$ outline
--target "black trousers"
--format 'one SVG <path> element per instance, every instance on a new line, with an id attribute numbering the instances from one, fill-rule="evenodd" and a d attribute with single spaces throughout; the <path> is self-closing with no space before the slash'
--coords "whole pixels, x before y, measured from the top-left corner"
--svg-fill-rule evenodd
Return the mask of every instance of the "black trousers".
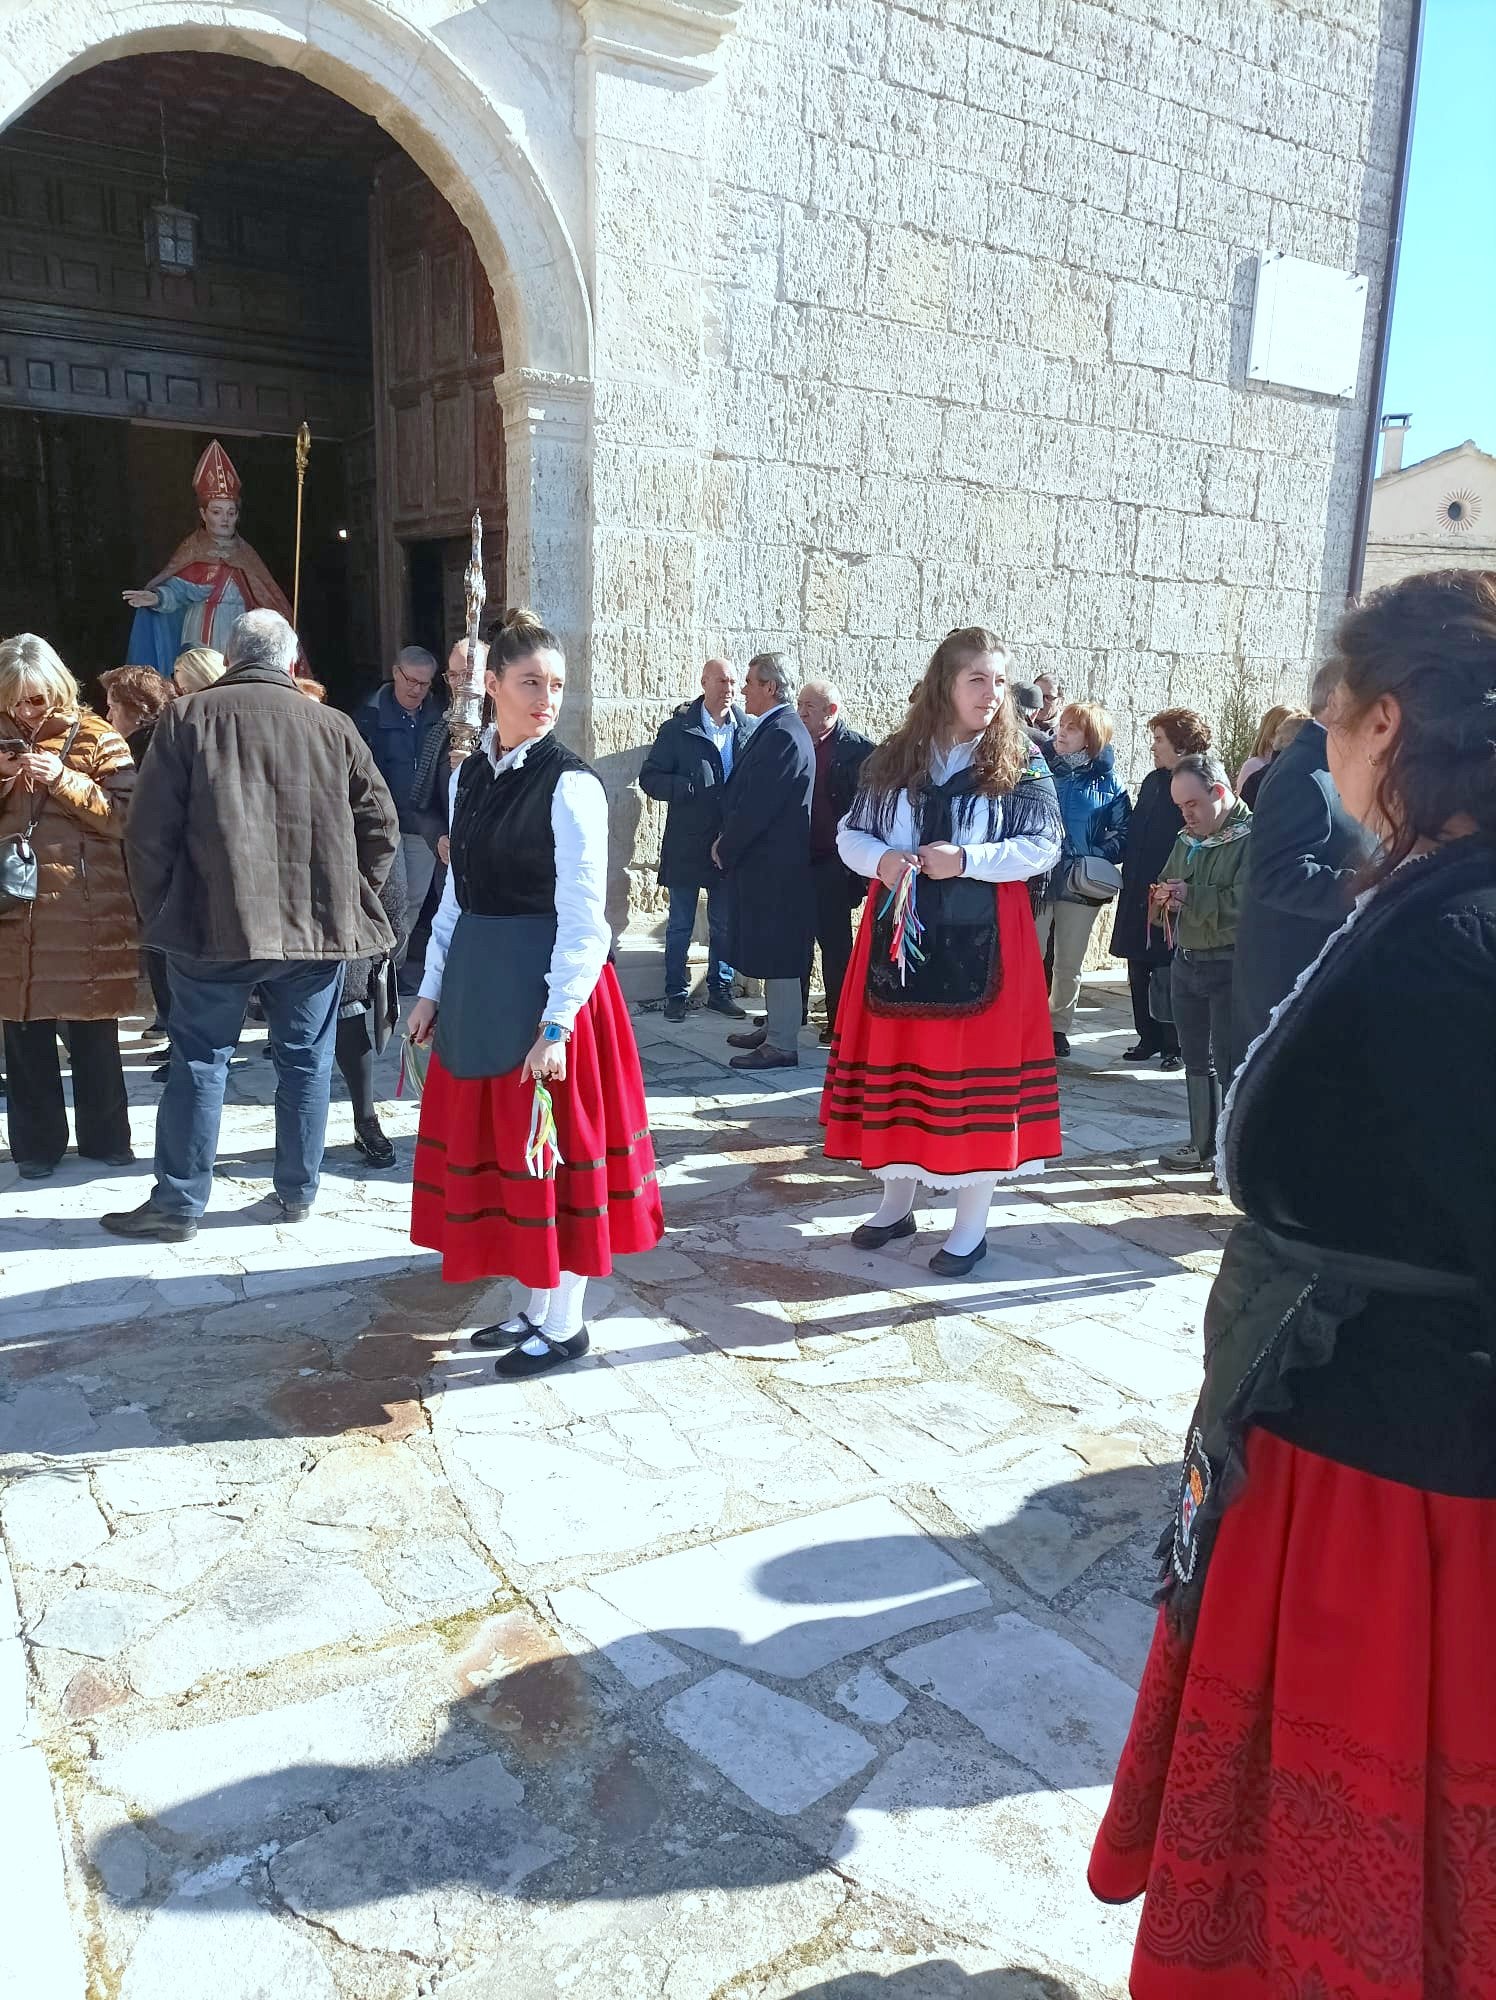
<path id="1" fill-rule="evenodd" d="M 1135 1028 L 1140 1042 L 1159 1054 L 1176 1054 L 1180 1051 L 1176 1025 L 1155 1020 L 1149 1012 L 1149 990 L 1152 967 L 1147 960 L 1129 959 L 1127 965 Z"/>
<path id="2" fill-rule="evenodd" d="M 1235 1068 L 1232 998 L 1234 954 L 1227 950 L 1204 956 L 1187 956 L 1182 950 L 1174 958 L 1171 974 L 1171 994 L 1186 1076 L 1202 1076 L 1213 1073 L 1223 1094 L 1229 1085 Z"/>
<path id="3" fill-rule="evenodd" d="M 828 1029 L 835 1025 L 841 993 L 853 948 L 853 918 L 856 907 L 851 900 L 851 887 L 847 869 L 836 854 L 812 863 L 815 904 L 816 942 L 820 947 Z M 808 1001 L 809 978 L 807 974 L 805 989 Z"/>
<path id="4" fill-rule="evenodd" d="M 334 1047 L 336 1064 L 348 1089 L 355 1122 L 373 1118 L 376 1114 L 373 1079 L 374 1052 L 368 1012 L 337 1020 Z"/>
<path id="5" fill-rule="evenodd" d="M 8 1090 L 7 1109 L 10 1150 L 15 1161 L 54 1167 L 66 1153 L 69 1133 L 58 1052 L 58 1021 L 4 1022 L 4 1040 Z M 128 1105 L 119 1051 L 117 1021 L 67 1022 L 74 1099 L 74 1120 L 79 1156 L 99 1159 L 130 1152 Z"/>
<path id="6" fill-rule="evenodd" d="M 143 949 L 141 954 L 152 991 L 156 1017 L 163 1025 L 169 1023 L 171 1000 L 167 969 L 166 954 L 162 951 L 148 947 Z"/>

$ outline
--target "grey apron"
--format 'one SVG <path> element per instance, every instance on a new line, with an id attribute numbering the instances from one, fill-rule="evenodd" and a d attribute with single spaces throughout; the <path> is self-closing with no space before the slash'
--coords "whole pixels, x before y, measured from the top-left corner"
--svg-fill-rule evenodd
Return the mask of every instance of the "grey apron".
<path id="1" fill-rule="evenodd" d="M 435 1033 L 435 1051 L 448 1074 L 463 1080 L 497 1077 L 517 1068 L 536 1040 L 548 1001 L 547 976 L 557 931 L 556 917 L 534 915 L 480 916 L 464 911 L 459 917 L 446 958 Z"/>

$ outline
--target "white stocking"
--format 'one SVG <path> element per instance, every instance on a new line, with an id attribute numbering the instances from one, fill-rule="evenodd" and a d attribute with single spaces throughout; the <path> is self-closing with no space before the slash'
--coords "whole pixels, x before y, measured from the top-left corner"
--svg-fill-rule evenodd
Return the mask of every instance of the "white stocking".
<path id="1" fill-rule="evenodd" d="M 524 1315 L 537 1327 L 543 1326 L 552 1296 L 550 1289 L 532 1288 L 529 1292 L 528 1300 L 522 1310 Z"/>
<path id="2" fill-rule="evenodd" d="M 963 1256 L 975 1250 L 985 1235 L 988 1214 L 997 1179 L 992 1177 L 960 1187 L 957 1193 L 955 1219 L 943 1249 L 952 1255 Z"/>
<path id="3" fill-rule="evenodd" d="M 868 1220 L 870 1226 L 882 1228 L 898 1223 L 911 1213 L 919 1184 L 914 1178 L 885 1178 L 883 1199 L 878 1209 Z"/>
<path id="4" fill-rule="evenodd" d="M 523 1343 L 523 1352 L 537 1358 L 549 1352 L 548 1341 L 562 1341 L 571 1339 L 580 1331 L 583 1317 L 586 1278 L 563 1270 L 554 1289 L 550 1294 L 547 1309 L 541 1323 L 546 1339 L 535 1336 Z"/>

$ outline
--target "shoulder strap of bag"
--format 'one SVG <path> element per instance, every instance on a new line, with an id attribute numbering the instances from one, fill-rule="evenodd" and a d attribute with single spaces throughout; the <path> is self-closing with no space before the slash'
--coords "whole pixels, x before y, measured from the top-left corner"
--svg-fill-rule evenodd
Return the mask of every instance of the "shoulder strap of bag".
<path id="1" fill-rule="evenodd" d="M 32 811 L 23 836 L 28 844 L 32 841 L 36 828 L 51 794 L 43 789 Z M 65 767 L 79 731 L 81 717 L 75 717 L 60 753 L 60 761 Z"/>

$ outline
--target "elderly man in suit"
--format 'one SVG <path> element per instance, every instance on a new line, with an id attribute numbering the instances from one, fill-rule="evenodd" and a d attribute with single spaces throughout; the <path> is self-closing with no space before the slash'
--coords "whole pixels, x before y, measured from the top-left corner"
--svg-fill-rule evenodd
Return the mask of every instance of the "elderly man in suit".
<path id="1" fill-rule="evenodd" d="M 1233 987 L 1233 1040 L 1239 1060 L 1306 967 L 1350 911 L 1355 879 L 1372 846 L 1365 828 L 1343 808 L 1328 768 L 1326 731 L 1318 719 L 1337 682 L 1337 668 L 1322 668 L 1311 694 L 1312 717 L 1291 744 L 1272 761 L 1258 792 L 1249 842 L 1246 889 L 1238 926 Z"/>
<path id="2" fill-rule="evenodd" d="M 749 661 L 743 704 L 757 724 L 736 762 L 724 795 L 723 827 L 713 847 L 713 857 L 727 879 L 729 894 L 729 957 L 737 971 L 764 980 L 766 1026 L 727 1038 L 744 1052 L 731 1060 L 734 1069 L 761 1070 L 797 1067 L 803 973 L 814 947 L 815 896 L 811 864 L 811 810 L 817 762 L 811 737 L 792 704 L 793 684 L 788 666 L 778 654 L 763 653 Z"/>
<path id="3" fill-rule="evenodd" d="M 701 695 L 679 707 L 662 726 L 640 772 L 639 783 L 644 794 L 667 805 L 658 876 L 670 899 L 665 939 L 666 1021 L 679 1022 L 686 1018 L 688 995 L 688 949 L 703 889 L 707 899 L 710 951 L 707 1007 L 732 1019 L 746 1018 L 732 996 L 733 965 L 727 946 L 728 900 L 725 882 L 710 853 L 722 825 L 725 787 L 748 739 L 749 720 L 735 701 L 736 683 L 731 664 L 715 657 L 704 665 Z"/>

